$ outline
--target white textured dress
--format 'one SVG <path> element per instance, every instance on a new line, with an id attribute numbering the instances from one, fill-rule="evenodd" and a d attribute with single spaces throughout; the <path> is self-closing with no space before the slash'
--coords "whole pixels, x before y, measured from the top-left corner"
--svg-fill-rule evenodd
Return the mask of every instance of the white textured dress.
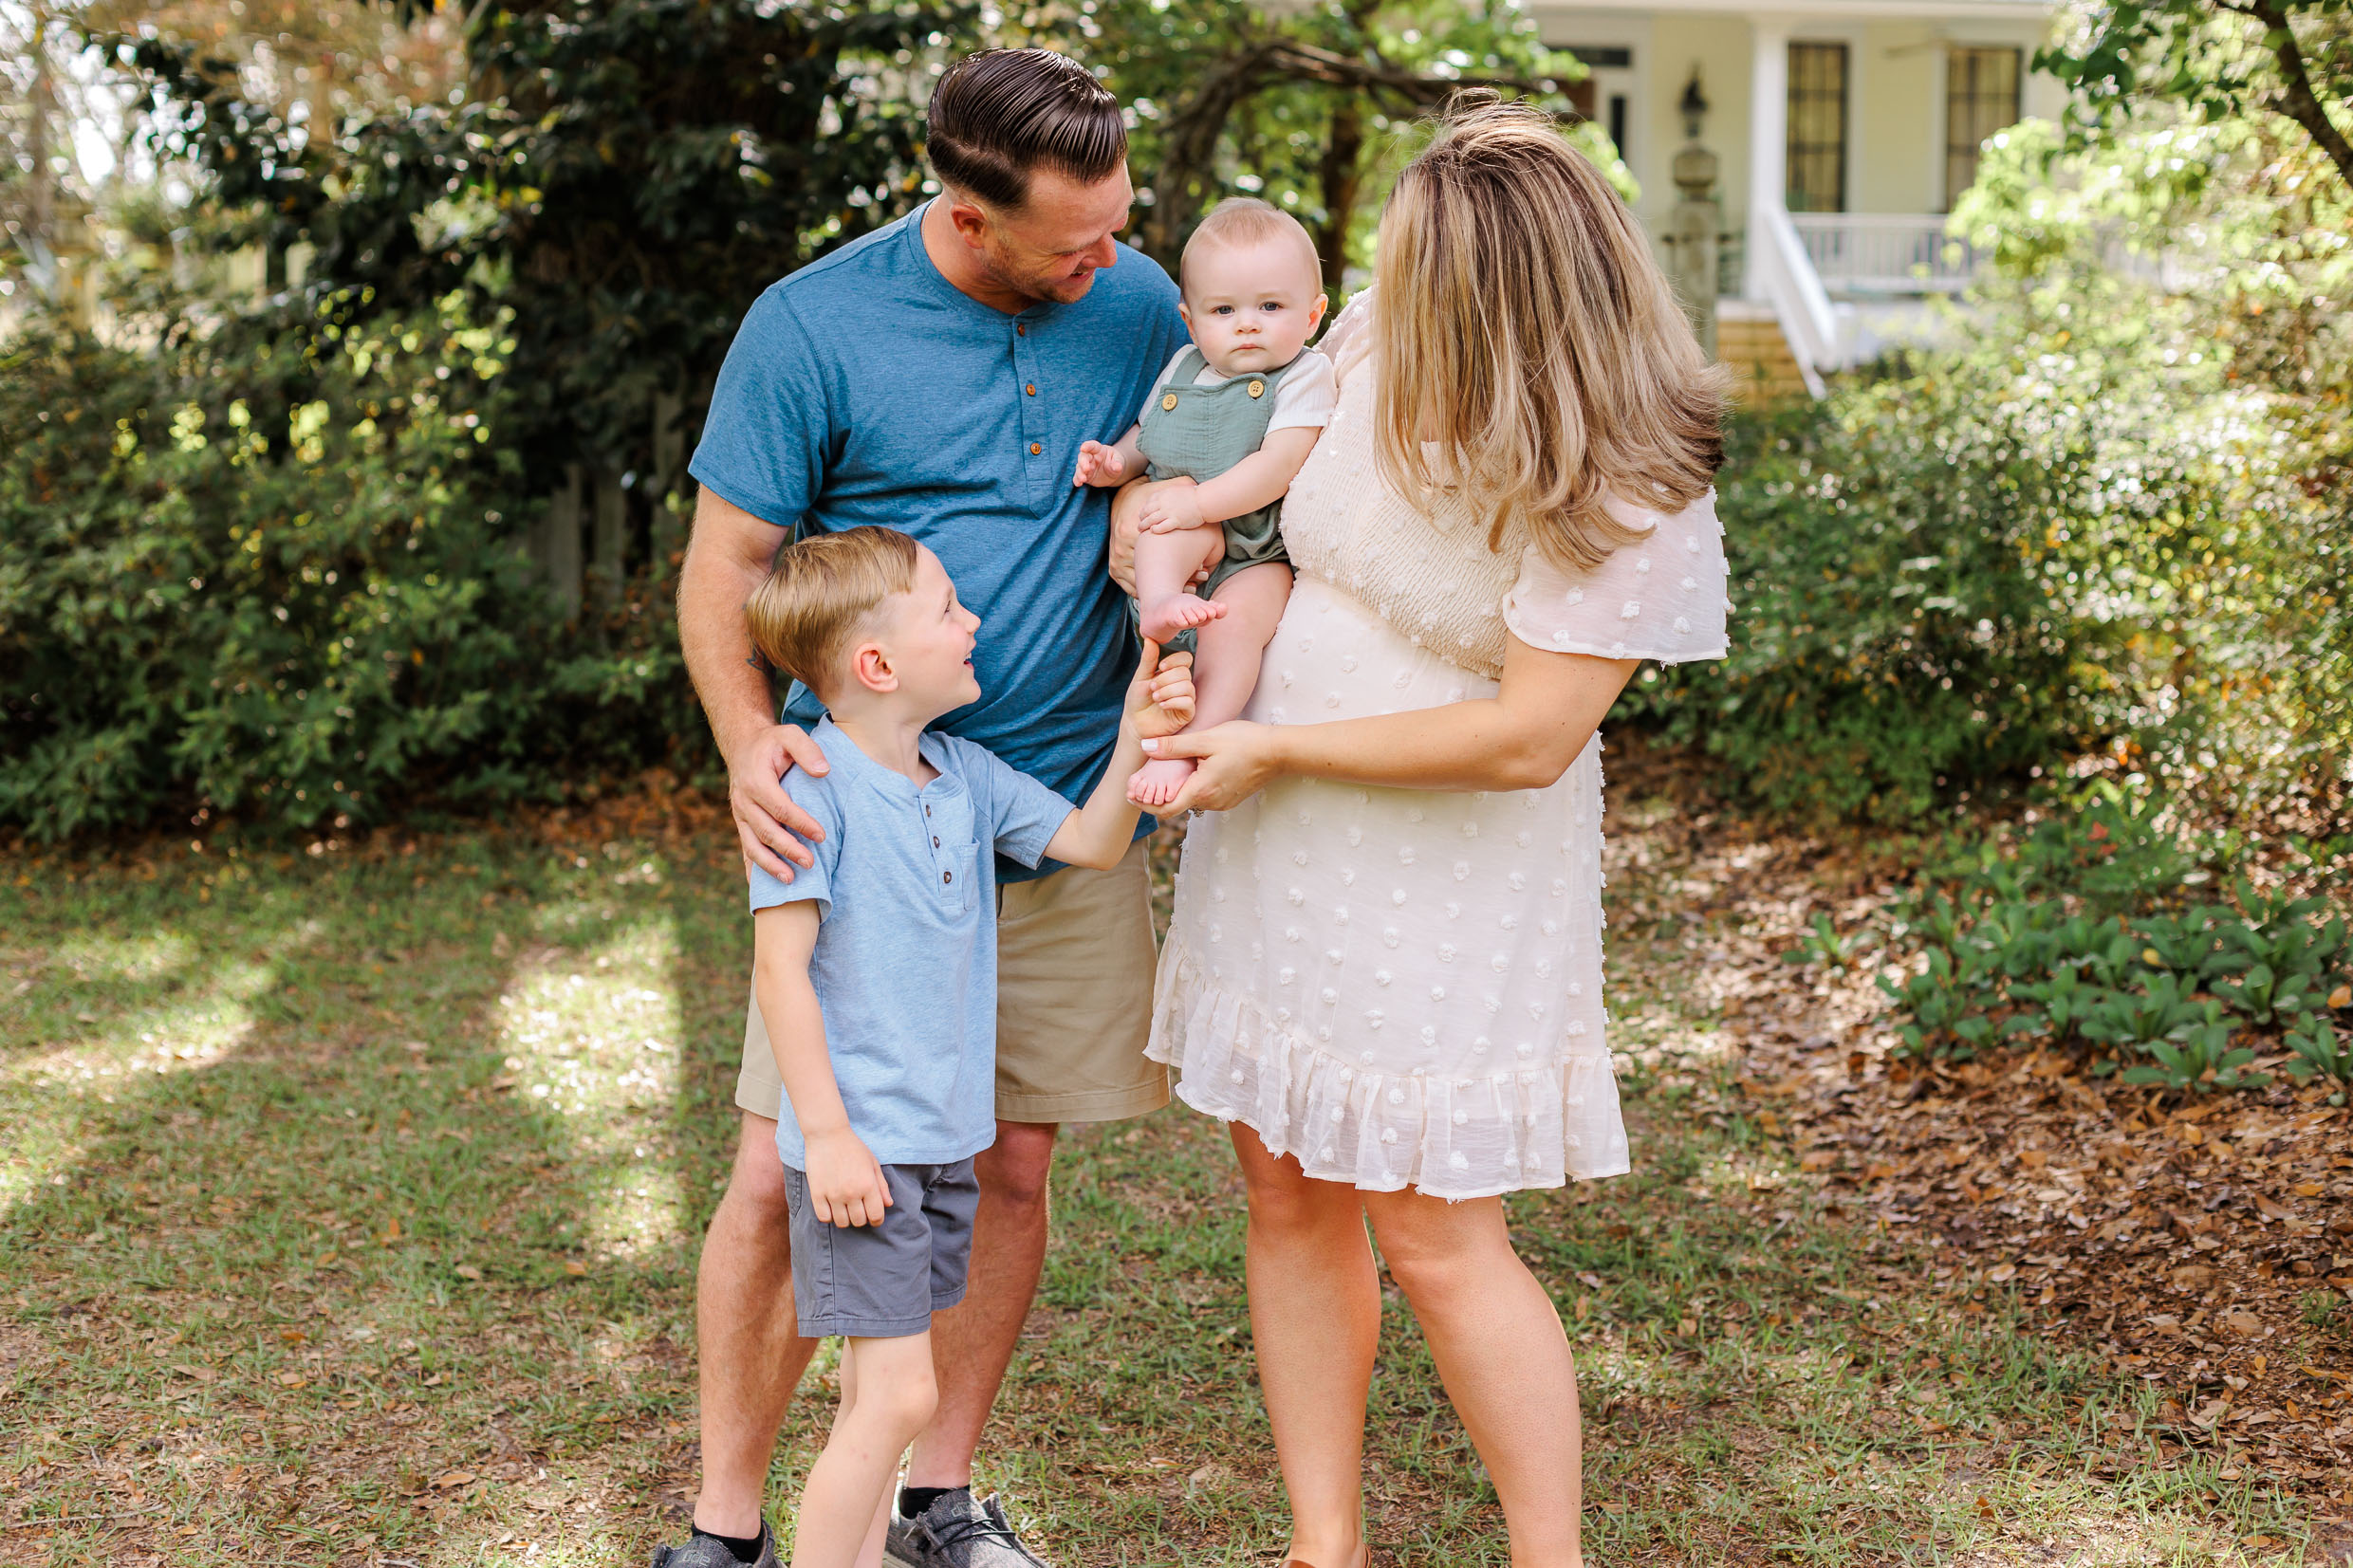
<path id="1" fill-rule="evenodd" d="M 1149 1056 L 1175 1068 L 1176 1095 L 1197 1111 L 1250 1125 L 1273 1153 L 1294 1155 L 1310 1176 L 1459 1200 L 1625 1172 L 1629 1159 L 1606 1038 L 1602 986 L 1602 784 L 1598 738 L 1553 786 L 1525 791 L 1454 794 L 1285 778 L 1232 810 L 1192 818 L 1157 985 Z M 1281 521 L 1298 578 L 1246 717 L 1291 725 L 1399 712 L 1493 695 L 1507 634 L 1547 650 L 1675 662 L 1724 655 L 1726 567 L 1711 496 L 1677 514 L 1620 513 L 1653 532 L 1589 573 L 1566 572 L 1518 538 L 1491 553 L 1483 528 L 1462 513 L 1421 514 L 1386 490 L 1373 464 L 1372 387 L 1360 301 L 1326 338 L 1343 378 L 1334 418 L 1290 490 Z M 1399 593 L 1397 570 L 1365 572 L 1374 560 L 1407 568 L 1420 589 Z"/>

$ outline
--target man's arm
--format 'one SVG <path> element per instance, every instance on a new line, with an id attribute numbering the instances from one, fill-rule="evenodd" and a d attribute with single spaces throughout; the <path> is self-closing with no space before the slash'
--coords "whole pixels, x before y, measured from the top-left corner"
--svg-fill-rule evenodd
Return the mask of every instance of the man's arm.
<path id="1" fill-rule="evenodd" d="M 678 618 L 682 655 L 728 769 L 730 802 L 746 859 L 785 881 L 792 879 L 792 866 L 812 863 L 806 840 L 823 839 L 821 827 L 792 802 L 779 781 L 790 766 L 821 776 L 828 768 L 821 748 L 797 726 L 779 724 L 765 668 L 753 650 L 744 618 L 744 605 L 769 570 L 785 531 L 731 504 L 707 486 L 701 489 L 679 583 Z"/>
<path id="2" fill-rule="evenodd" d="M 807 972 L 821 922 L 817 902 L 805 899 L 760 910 L 755 915 L 755 991 L 780 1077 L 804 1140 L 808 1198 L 818 1220 L 834 1225 L 879 1225 L 891 1200 L 878 1162 L 853 1131 L 829 1061 L 822 1009 Z"/>

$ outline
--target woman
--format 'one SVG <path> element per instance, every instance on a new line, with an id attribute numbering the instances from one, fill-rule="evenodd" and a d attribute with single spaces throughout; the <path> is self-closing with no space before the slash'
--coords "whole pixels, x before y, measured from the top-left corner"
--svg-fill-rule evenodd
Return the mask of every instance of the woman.
<path id="1" fill-rule="evenodd" d="M 1722 656 L 1726 571 L 1712 501 L 1724 373 L 1705 360 L 1622 201 L 1539 113 L 1487 99 L 1456 111 L 1401 177 L 1380 224 L 1379 285 L 1326 337 L 1343 379 L 1337 414 L 1289 493 L 1282 524 L 1299 576 L 1247 719 L 1158 744 L 1201 764 L 1175 806 L 1207 810 L 1191 827 L 1158 983 L 1151 1054 L 1176 1067 L 1182 1099 L 1229 1122 L 1250 1195 L 1248 1275 L 1260 1373 L 1294 1518 L 1289 1558 L 1310 1568 L 1362 1565 L 1361 1442 L 1381 1300 L 1364 1220 L 1422 1326 L 1448 1391 L 1497 1487 L 1518 1568 L 1579 1562 L 1580 1437 L 1572 1356 L 1550 1300 L 1511 1248 L 1499 1194 L 1628 1170 L 1602 1010 L 1599 722 L 1639 662 Z"/>

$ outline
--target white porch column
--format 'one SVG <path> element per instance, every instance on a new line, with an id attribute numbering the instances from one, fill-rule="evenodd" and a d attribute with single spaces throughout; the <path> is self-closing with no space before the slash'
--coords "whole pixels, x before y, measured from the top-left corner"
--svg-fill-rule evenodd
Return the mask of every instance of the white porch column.
<path id="1" fill-rule="evenodd" d="M 1789 20 L 1778 17 L 1751 18 L 1752 47 L 1747 250 L 1750 260 L 1743 269 L 1743 296 L 1751 301 L 1767 301 L 1769 297 L 1763 267 L 1755 264 L 1761 236 L 1755 214 L 1765 205 L 1779 207 L 1785 200 Z"/>

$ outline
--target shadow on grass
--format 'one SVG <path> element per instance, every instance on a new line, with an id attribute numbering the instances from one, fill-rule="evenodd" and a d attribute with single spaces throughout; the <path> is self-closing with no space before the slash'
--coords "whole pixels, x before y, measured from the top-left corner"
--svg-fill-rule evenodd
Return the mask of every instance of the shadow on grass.
<path id="1" fill-rule="evenodd" d="M 175 1561 L 338 1560 L 356 1552 L 446 1551 L 496 1535 L 505 1516 L 642 1525 L 684 1430 L 693 1253 L 730 1145 L 734 1044 L 717 1025 L 715 970 L 741 966 L 732 927 L 714 926 L 701 859 L 677 877 L 658 852 L 473 836 L 416 852 L 322 862 L 180 856 L 125 869 L 35 865 L 1 895 L 0 1117 L 12 1130 L 0 1176 L 0 1298 L 9 1301 L 0 1376 L 11 1457 L 0 1465 L 6 1543 L 42 1541 L 61 1564 L 168 1547 Z M 45 1531 L 33 1520 L 86 1518 Z"/>

